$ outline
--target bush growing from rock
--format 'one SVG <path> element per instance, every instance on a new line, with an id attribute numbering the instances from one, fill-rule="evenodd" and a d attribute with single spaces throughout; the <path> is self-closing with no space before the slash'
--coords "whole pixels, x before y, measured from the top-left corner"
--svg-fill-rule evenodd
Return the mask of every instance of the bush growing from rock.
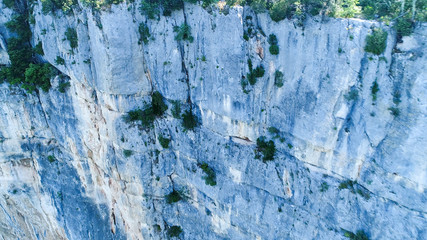
<path id="1" fill-rule="evenodd" d="M 387 38 L 388 34 L 384 30 L 377 28 L 375 30 L 374 28 L 372 34 L 368 35 L 366 38 L 366 42 L 365 51 L 368 52 L 378 55 L 382 54 L 385 51 L 387 42 Z"/>
<path id="2" fill-rule="evenodd" d="M 78 47 L 78 40 L 77 31 L 73 28 L 67 28 L 66 32 L 65 33 L 66 39 L 70 42 L 70 46 L 73 50 L 74 49 Z"/>
<path id="3" fill-rule="evenodd" d="M 189 130 L 193 130 L 196 126 L 197 128 L 198 122 L 197 117 L 195 116 L 191 110 L 186 110 L 182 115 L 182 125 L 185 131 Z"/>
<path id="4" fill-rule="evenodd" d="M 175 40 L 180 41 L 187 41 L 191 43 L 194 39 L 191 34 L 191 27 L 185 23 L 184 23 L 179 26 L 174 26 L 174 32 L 176 33 Z"/>

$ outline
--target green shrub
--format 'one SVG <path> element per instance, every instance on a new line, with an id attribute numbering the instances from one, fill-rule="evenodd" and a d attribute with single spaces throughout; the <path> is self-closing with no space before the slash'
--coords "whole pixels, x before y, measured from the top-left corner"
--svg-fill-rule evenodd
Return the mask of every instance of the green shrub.
<path id="1" fill-rule="evenodd" d="M 278 40 L 275 34 L 270 34 L 268 38 L 268 40 L 267 40 L 270 45 L 276 45 L 278 44 Z"/>
<path id="2" fill-rule="evenodd" d="M 247 79 L 247 83 L 248 81 L 251 85 L 255 85 L 257 81 L 257 80 L 255 76 L 256 75 L 252 73 L 248 73 L 246 77 Z M 242 82 L 241 83 L 242 85 Z"/>
<path id="3" fill-rule="evenodd" d="M 169 144 L 171 140 L 170 138 L 166 138 L 161 135 L 159 135 L 158 139 L 162 147 L 166 149 L 167 148 L 169 148 Z"/>
<path id="4" fill-rule="evenodd" d="M 276 22 L 278 22 L 288 17 L 290 17 L 292 16 L 292 12 L 291 1 L 285 0 L 279 0 L 275 2 L 274 2 L 271 8 L 269 13 L 272 20 Z"/>
<path id="5" fill-rule="evenodd" d="M 358 95 L 359 93 L 357 89 L 352 89 L 350 92 L 344 95 L 344 98 L 349 101 L 357 100 L 358 99 Z"/>
<path id="6" fill-rule="evenodd" d="M 254 76 L 257 78 L 263 77 L 265 72 L 264 67 L 261 65 L 260 65 L 256 67 L 253 72 Z"/>
<path id="7" fill-rule="evenodd" d="M 36 54 L 43 56 L 44 54 L 43 48 L 42 46 L 42 42 L 37 42 L 39 43 L 35 46 L 34 51 Z"/>
<path id="8" fill-rule="evenodd" d="M 65 61 L 62 57 L 58 56 L 57 56 L 55 60 L 55 63 L 58 65 L 65 65 Z"/>
<path id="9" fill-rule="evenodd" d="M 248 64 L 249 72 L 252 72 L 253 71 L 253 67 L 252 60 L 249 58 L 247 62 Z"/>
<path id="10" fill-rule="evenodd" d="M 279 46 L 277 45 L 271 45 L 269 48 L 270 54 L 274 55 L 278 55 L 279 53 Z"/>
<path id="11" fill-rule="evenodd" d="M 32 93 L 37 87 L 41 87 L 44 91 L 48 91 L 50 87 L 50 79 L 55 73 L 54 69 L 48 64 L 37 64 L 37 58 L 32 54 L 37 53 L 41 53 L 39 48 L 40 44 L 37 44 L 35 49 L 33 50 L 30 45 L 31 39 L 31 32 L 26 14 L 28 14 L 28 10 L 24 9 L 22 14 L 14 15 L 10 21 L 5 24 L 9 30 L 16 33 L 18 37 L 9 38 L 7 42 L 8 46 L 8 53 L 11 64 L 7 67 L 0 68 L 0 82 L 5 80 L 14 85 L 18 85 L 27 90 L 27 92 Z"/>
<path id="12" fill-rule="evenodd" d="M 339 2 L 332 6 L 332 16 L 342 18 L 352 18 L 360 14 L 361 10 L 359 6 L 358 5 L 358 1 L 356 0 L 340 0 Z"/>
<path id="13" fill-rule="evenodd" d="M 182 125 L 185 131 L 190 130 L 192 130 L 198 126 L 198 122 L 197 117 L 193 114 L 192 110 L 186 110 L 182 115 Z"/>
<path id="14" fill-rule="evenodd" d="M 144 23 L 140 23 L 138 30 L 139 32 L 140 37 L 139 39 L 139 43 L 144 42 L 144 44 L 148 44 L 149 40 L 149 39 L 151 36 L 148 26 Z"/>
<path id="15" fill-rule="evenodd" d="M 5 23 L 5 25 L 9 30 L 14 32 L 17 33 L 19 39 L 23 40 L 24 41 L 30 40 L 32 35 L 29 25 L 27 17 L 23 14 L 19 14 L 17 15 L 13 15 L 12 19 L 9 21 Z"/>
<path id="16" fill-rule="evenodd" d="M 284 75 L 281 71 L 277 70 L 275 72 L 275 76 L 274 83 L 278 88 L 279 86 L 279 88 L 283 86 L 284 80 Z"/>
<path id="17" fill-rule="evenodd" d="M 66 32 L 65 33 L 66 39 L 70 42 L 70 46 L 73 50 L 74 49 L 78 47 L 78 38 L 76 30 L 73 28 L 67 28 Z"/>
<path id="18" fill-rule="evenodd" d="M 329 189 L 329 185 L 325 182 L 323 182 L 320 187 L 320 192 L 324 192 L 328 190 Z"/>
<path id="19" fill-rule="evenodd" d="M 272 134 L 276 135 L 280 133 L 279 129 L 278 129 L 275 127 L 269 127 L 268 130 L 269 133 Z"/>
<path id="20" fill-rule="evenodd" d="M 172 226 L 168 229 L 167 234 L 169 238 L 175 237 L 179 237 L 179 235 L 183 232 L 181 227 L 179 226 Z"/>
<path id="21" fill-rule="evenodd" d="M 401 101 L 400 99 L 401 97 L 400 91 L 396 90 L 395 92 L 394 90 L 393 97 L 393 103 L 397 105 L 399 105 Z"/>
<path id="22" fill-rule="evenodd" d="M 151 102 L 152 109 L 153 114 L 157 116 L 158 117 L 162 116 L 164 113 L 168 108 L 168 106 L 164 103 L 163 98 L 163 97 L 160 92 L 156 91 L 152 93 L 152 104 Z"/>
<path id="23" fill-rule="evenodd" d="M 67 89 L 71 86 L 70 82 L 62 82 L 64 83 L 60 83 L 58 87 L 58 91 L 62 93 L 65 93 Z"/>
<path id="24" fill-rule="evenodd" d="M 393 116 L 396 117 L 400 115 L 400 109 L 396 107 L 389 107 L 388 109 Z"/>
<path id="25" fill-rule="evenodd" d="M 252 0 L 250 4 L 250 5 L 252 9 L 255 13 L 262 13 L 266 11 L 266 1 L 264 0 Z"/>
<path id="26" fill-rule="evenodd" d="M 166 202 L 169 204 L 171 204 L 179 201 L 182 200 L 181 194 L 178 191 L 174 190 L 172 192 L 165 196 Z"/>
<path id="27" fill-rule="evenodd" d="M 123 153 L 126 158 L 127 158 L 131 156 L 132 156 L 133 152 L 132 150 L 125 150 L 127 149 L 123 150 Z"/>
<path id="28" fill-rule="evenodd" d="M 375 80 L 372 85 L 371 88 L 371 90 L 372 100 L 375 101 L 377 100 L 377 94 L 379 90 L 379 86 L 376 80 Z"/>
<path id="29" fill-rule="evenodd" d="M 247 33 L 248 32 L 244 32 L 243 37 L 244 40 L 249 41 L 249 37 Z"/>
<path id="30" fill-rule="evenodd" d="M 408 18 L 399 18 L 396 22 L 394 26 L 396 30 L 398 37 L 408 36 L 412 34 L 413 30 L 413 22 Z"/>
<path id="31" fill-rule="evenodd" d="M 176 33 L 175 40 L 180 41 L 187 41 L 191 43 L 194 39 L 191 34 L 191 27 L 185 23 L 184 23 L 179 26 L 174 26 L 174 32 Z"/>
<path id="32" fill-rule="evenodd" d="M 45 15 L 50 13 L 54 13 L 57 10 L 61 10 L 66 13 L 70 11 L 73 6 L 77 4 L 77 0 L 41 0 L 42 4 L 42 11 Z"/>
<path id="33" fill-rule="evenodd" d="M 353 190 L 353 187 L 356 183 L 356 181 L 348 180 L 345 181 L 340 183 L 339 187 L 337 187 L 341 190 L 342 189 L 349 189 Z"/>
<path id="34" fill-rule="evenodd" d="M 365 51 L 368 52 L 378 55 L 382 54 L 385 51 L 387 42 L 387 36 L 388 36 L 387 32 L 381 29 L 376 28 L 375 30 L 374 28 L 372 34 L 367 36 L 366 41 Z"/>
<path id="35" fill-rule="evenodd" d="M 56 161 L 56 159 L 53 155 L 49 155 L 48 157 L 48 161 L 51 163 L 55 161 Z"/>
<path id="36" fill-rule="evenodd" d="M 181 104 L 179 100 L 174 100 L 173 102 L 172 100 L 173 107 L 171 111 L 172 115 L 174 118 L 179 119 L 181 118 Z"/>
<path id="37" fill-rule="evenodd" d="M 142 0 L 141 2 L 141 6 L 140 8 L 141 14 L 145 15 L 150 19 L 154 19 L 158 16 L 160 12 L 159 8 L 160 4 L 156 1 Z"/>
<path id="38" fill-rule="evenodd" d="M 3 0 L 3 4 L 8 8 L 13 9 L 15 5 L 15 1 L 13 0 Z"/>
<path id="39" fill-rule="evenodd" d="M 274 160 L 274 157 L 276 150 L 274 142 L 271 140 L 267 142 L 265 139 L 265 137 L 261 136 L 263 137 L 259 137 L 256 142 L 257 142 L 257 146 L 256 150 L 259 154 L 261 152 L 263 155 L 263 162 Z"/>
<path id="40" fill-rule="evenodd" d="M 358 230 L 355 234 L 349 231 L 345 230 L 344 231 L 344 236 L 352 240 L 369 240 L 369 238 L 366 233 L 362 230 Z"/>
<path id="41" fill-rule="evenodd" d="M 51 64 L 44 63 L 46 64 L 30 64 L 28 68 L 25 71 L 25 80 L 22 84 L 21 86 L 29 92 L 33 92 L 38 86 L 42 88 L 43 91 L 47 92 L 50 88 L 51 87 L 50 80 L 53 75 L 53 70 L 50 65 Z"/>
<path id="42" fill-rule="evenodd" d="M 203 170 L 203 172 L 207 175 L 202 177 L 205 181 L 206 186 L 207 185 L 214 186 L 217 184 L 216 179 L 216 174 L 213 168 L 209 167 L 207 163 L 203 163 L 198 166 Z"/>

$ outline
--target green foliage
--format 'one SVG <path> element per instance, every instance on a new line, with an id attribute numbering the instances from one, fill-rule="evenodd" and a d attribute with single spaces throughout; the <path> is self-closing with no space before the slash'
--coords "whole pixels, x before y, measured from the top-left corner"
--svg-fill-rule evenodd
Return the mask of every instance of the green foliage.
<path id="1" fill-rule="evenodd" d="M 176 33 L 175 40 L 180 41 L 186 41 L 190 42 L 190 43 L 194 41 L 194 39 L 191 34 L 191 27 L 185 23 L 184 23 L 179 26 L 174 26 L 174 32 Z"/>
<path id="2" fill-rule="evenodd" d="M 275 2 L 274 2 L 270 10 L 270 16 L 273 21 L 278 22 L 288 17 L 288 18 L 292 16 L 292 10 L 291 1 L 285 0 L 279 0 Z"/>
<path id="3" fill-rule="evenodd" d="M 174 190 L 172 192 L 165 196 L 166 200 L 167 203 L 170 204 L 177 202 L 183 199 L 181 196 L 181 195 L 178 191 Z"/>
<path id="4" fill-rule="evenodd" d="M 40 43 L 36 45 L 34 52 L 30 45 L 31 35 L 32 35 L 26 15 L 29 13 L 25 9 L 23 14 L 14 15 L 12 19 L 5 24 L 8 29 L 16 33 L 18 37 L 8 39 L 8 52 L 11 63 L 10 67 L 3 67 L 0 71 L 0 82 L 7 80 L 10 84 L 17 85 L 27 90 L 27 92 L 32 93 L 37 87 L 41 87 L 44 91 L 48 91 L 50 87 L 50 79 L 55 73 L 53 68 L 48 64 L 37 64 L 37 58 L 32 54 L 37 53 L 43 53 L 40 50 Z"/>
<path id="5" fill-rule="evenodd" d="M 265 72 L 264 67 L 261 65 L 260 65 L 256 67 L 253 72 L 254 76 L 257 78 L 263 77 Z"/>
<path id="6" fill-rule="evenodd" d="M 279 86 L 279 88 L 283 86 L 284 82 L 284 75 L 281 71 L 277 70 L 275 72 L 275 76 L 274 83 L 278 88 Z"/>
<path id="7" fill-rule="evenodd" d="M 161 135 L 159 135 L 158 139 L 162 147 L 166 149 L 167 148 L 169 148 L 169 144 L 171 140 L 170 138 L 166 138 Z"/>
<path id="8" fill-rule="evenodd" d="M 167 109 L 168 109 L 168 106 L 164 103 L 163 98 L 163 97 L 160 92 L 156 91 L 152 94 L 152 104 L 151 102 L 152 107 L 152 111 L 154 115 L 158 117 L 162 116 Z"/>
<path id="9" fill-rule="evenodd" d="M 144 128 L 152 127 L 155 117 L 152 111 L 152 108 L 148 106 L 147 106 L 143 109 L 145 110 L 138 109 L 129 111 L 124 117 L 124 119 L 126 123 L 136 122 L 140 122 L 141 124 Z"/>
<path id="10" fill-rule="evenodd" d="M 91 8 L 95 10 L 101 10 L 103 6 L 104 7 L 108 7 L 113 4 L 119 4 L 125 0 L 82 0 L 80 1 L 84 4 L 83 5 Z M 133 0 L 132 0 L 128 2 L 133 2 Z M 71 0 L 67 0 L 69 1 Z"/>
<path id="11" fill-rule="evenodd" d="M 335 4 L 333 5 L 332 6 L 333 15 L 334 17 L 347 18 L 352 18 L 356 16 L 361 13 L 361 9 L 358 5 L 358 0 L 337 0 Z"/>
<path id="12" fill-rule="evenodd" d="M 139 32 L 140 37 L 139 39 L 139 43 L 144 42 L 144 44 L 148 44 L 149 40 L 149 39 L 151 36 L 148 26 L 144 23 L 140 23 L 138 30 Z"/>
<path id="13" fill-rule="evenodd" d="M 329 185 L 325 182 L 323 182 L 320 187 L 320 192 L 324 192 L 328 190 L 329 189 Z"/>
<path id="14" fill-rule="evenodd" d="M 269 48 L 270 54 L 274 55 L 278 55 L 279 53 L 279 46 L 277 45 L 271 45 Z"/>
<path id="15" fill-rule="evenodd" d="M 65 93 L 67 89 L 71 86 L 70 82 L 62 82 L 64 83 L 60 83 L 58 87 L 58 91 L 62 93 Z"/>
<path id="16" fill-rule="evenodd" d="M 372 85 L 371 88 L 371 90 L 372 100 L 375 101 L 377 100 L 377 94 L 379 90 L 379 86 L 376 80 L 375 80 Z"/>
<path id="17" fill-rule="evenodd" d="M 66 39 L 70 42 L 70 46 L 73 50 L 74 49 L 78 47 L 78 38 L 76 30 L 73 28 L 67 28 L 66 32 L 65 33 Z"/>
<path id="18" fill-rule="evenodd" d="M 408 18 L 399 18 L 394 26 L 396 30 L 398 37 L 400 38 L 404 36 L 408 36 L 412 34 L 413 30 L 413 22 Z"/>
<path id="19" fill-rule="evenodd" d="M 167 234 L 169 238 L 175 237 L 179 237 L 179 235 L 183 232 L 181 227 L 179 226 L 172 226 L 168 229 Z"/>
<path id="20" fill-rule="evenodd" d="M 23 14 L 17 14 L 19 15 L 14 15 L 11 20 L 5 23 L 5 25 L 9 30 L 14 32 L 17 33 L 19 39 L 23 41 L 29 41 L 31 38 L 32 34 L 29 25 L 27 17 Z"/>
<path id="21" fill-rule="evenodd" d="M 257 80 L 254 73 L 253 72 L 249 72 L 251 73 L 248 73 L 246 77 L 247 77 L 247 83 L 248 81 L 251 85 L 255 85 Z"/>
<path id="22" fill-rule="evenodd" d="M 8 8 L 13 9 L 15 6 L 15 1 L 13 0 L 3 0 L 3 4 Z"/>
<path id="23" fill-rule="evenodd" d="M 278 44 L 278 40 L 275 34 L 270 34 L 268 38 L 268 40 L 267 40 L 270 45 L 276 45 Z"/>
<path id="24" fill-rule="evenodd" d="M 359 94 L 357 89 L 352 89 L 350 92 L 344 95 L 344 98 L 349 101 L 357 100 L 358 98 L 358 94 Z"/>
<path id="25" fill-rule="evenodd" d="M 344 236 L 352 240 L 369 240 L 369 238 L 366 233 L 362 230 L 358 230 L 355 235 L 353 232 L 352 232 L 345 230 L 344 231 Z"/>
<path id="26" fill-rule="evenodd" d="M 65 65 L 65 61 L 62 57 L 58 56 L 57 56 L 55 60 L 55 63 L 58 65 Z"/>
<path id="27" fill-rule="evenodd" d="M 395 92 L 394 90 L 393 97 L 393 103 L 397 105 L 399 105 L 401 101 L 400 99 L 401 97 L 400 91 L 396 90 Z"/>
<path id="28" fill-rule="evenodd" d="M 203 164 L 199 164 L 199 166 L 203 171 L 206 175 L 207 176 L 203 176 L 204 181 L 205 179 L 205 183 L 206 185 L 215 186 L 217 184 L 216 179 L 216 174 L 213 168 L 209 167 L 207 163 L 201 163 Z"/>
<path id="29" fill-rule="evenodd" d="M 144 0 L 142 0 L 140 9 L 141 13 L 141 14 L 145 15 L 150 19 L 154 19 L 159 15 L 160 11 L 159 6 L 160 8 L 160 4 L 156 1 Z"/>
<path id="30" fill-rule="evenodd" d="M 50 65 L 51 64 L 44 63 L 46 64 L 30 64 L 28 68 L 25 71 L 25 80 L 22 84 L 21 86 L 29 92 L 33 92 L 38 86 L 42 88 L 43 91 L 47 92 L 51 86 L 50 81 L 50 80 L 53 75 L 53 70 Z"/>
<path id="31" fill-rule="evenodd" d="M 390 112 L 394 117 L 398 117 L 400 114 L 400 109 L 396 107 L 389 107 L 388 109 Z"/>
<path id="32" fill-rule="evenodd" d="M 69 12 L 73 6 L 77 5 L 77 0 L 41 0 L 42 4 L 42 11 L 44 15 L 51 13 L 53 13 L 58 10 L 62 10 L 64 12 Z"/>
<path id="33" fill-rule="evenodd" d="M 125 149 L 124 151 L 123 149 L 123 155 L 127 158 L 131 156 L 132 156 L 133 152 L 134 151 Z"/>
<path id="34" fill-rule="evenodd" d="M 139 109 L 133 110 L 128 112 L 124 117 L 125 122 L 127 123 L 136 122 L 140 122 L 143 128 L 149 128 L 153 126 L 154 121 L 156 117 L 161 117 L 168 108 L 166 104 L 165 104 L 163 100 L 163 96 L 157 91 L 155 91 L 152 95 L 152 99 L 151 104 L 147 104 L 145 105 L 143 110 Z"/>
<path id="35" fill-rule="evenodd" d="M 266 1 L 264 0 L 252 0 L 250 4 L 250 5 L 252 9 L 255 13 L 262 13 L 266 11 L 266 6 L 267 8 Z"/>
<path id="36" fill-rule="evenodd" d="M 378 55 L 382 54 L 385 51 L 387 42 L 387 32 L 381 29 L 377 28 L 375 30 L 374 28 L 372 34 L 367 36 L 366 41 L 365 51 L 368 52 Z"/>
<path id="37" fill-rule="evenodd" d="M 43 48 L 42 46 L 42 42 L 37 42 L 39 43 L 35 46 L 34 51 L 36 54 L 43 56 L 44 54 Z"/>
<path id="38" fill-rule="evenodd" d="M 185 131 L 192 130 L 198 126 L 198 122 L 197 117 L 193 114 L 192 110 L 186 110 L 182 115 L 182 125 Z"/>
<path id="39" fill-rule="evenodd" d="M 257 139 L 257 146 L 256 150 L 258 154 L 259 153 L 261 152 L 263 155 L 263 162 L 274 160 L 274 157 L 276 150 L 274 142 L 271 140 L 267 142 L 265 139 L 266 138 L 262 136 Z"/>
<path id="40" fill-rule="evenodd" d="M 180 119 L 181 117 L 181 105 L 180 101 L 176 100 L 174 101 L 172 101 L 173 107 L 171 110 L 172 116 L 177 119 Z"/>
<path id="41" fill-rule="evenodd" d="M 341 190 L 342 189 L 353 189 L 354 185 L 358 182 L 350 180 L 346 180 L 346 181 L 340 183 L 339 187 L 337 187 Z"/>
<path id="42" fill-rule="evenodd" d="M 274 127 L 269 127 L 268 130 L 269 133 L 275 135 L 279 134 L 280 133 L 279 129 L 278 129 Z"/>
<path id="43" fill-rule="evenodd" d="M 249 41 L 249 37 L 247 33 L 248 32 L 244 32 L 243 36 L 244 40 Z"/>
<path id="44" fill-rule="evenodd" d="M 55 161 L 56 161 L 56 159 L 53 155 L 49 155 L 48 157 L 48 161 L 51 163 Z"/>

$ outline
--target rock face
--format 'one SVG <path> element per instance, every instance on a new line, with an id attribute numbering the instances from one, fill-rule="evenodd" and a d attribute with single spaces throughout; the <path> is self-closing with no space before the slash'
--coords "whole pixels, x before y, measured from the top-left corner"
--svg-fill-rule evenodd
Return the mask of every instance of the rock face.
<path id="1" fill-rule="evenodd" d="M 308 19 L 302 28 L 289 19 L 275 24 L 266 14 L 255 15 L 247 8 L 233 8 L 226 14 L 214 9 L 211 13 L 196 5 L 186 5 L 184 10 L 158 20 L 148 20 L 139 13 L 137 5 L 112 5 L 111 10 L 98 12 L 82 7 L 69 14 L 42 15 L 40 4 L 35 7 L 34 44 L 42 42 L 46 60 L 55 65 L 70 81 L 71 86 L 63 94 L 56 89 L 65 78 L 55 77 L 51 91 L 30 95 L 6 84 L 0 85 L 0 236 L 5 239 L 165 239 L 171 226 L 181 226 L 181 239 L 345 239 L 343 229 L 353 232 L 363 230 L 373 239 L 427 239 L 427 136 L 427 51 L 427 24 L 418 24 L 413 35 L 396 45 L 393 30 L 376 22 L 347 19 Z M 156 118 L 153 129 L 143 129 L 136 124 L 129 124 L 122 120 L 127 111 L 143 107 L 153 91 L 160 91 L 169 107 L 164 117 Z M 364 51 L 365 39 L 375 25 L 388 31 L 387 48 L 382 56 L 374 56 Z M 172 117 L 173 102 L 181 104 L 182 111 L 192 108 L 201 123 L 194 131 L 184 131 L 180 120 Z M 274 140 L 277 150 L 274 161 L 255 159 L 256 139 L 261 136 Z M 248 58 L 254 67 L 263 65 L 266 73 L 252 86 L 241 87 L 242 77 L 249 73 Z M 194 41 L 177 41 L 173 29 L 185 22 L 190 26 Z M 215 171 L 217 185 L 211 186 L 204 183 L 206 175 L 199 166 L 204 162 Z M 151 33 L 148 44 L 139 44 L 138 25 L 145 22 Z M 64 34 L 69 27 L 77 30 L 78 48 L 72 49 Z M 278 37 L 279 55 L 270 55 L 267 38 L 270 33 Z M 168 204 L 164 197 L 174 190 L 179 191 L 184 200 Z M 275 86 L 275 70 L 283 72 L 283 87 Z M 170 148 L 162 148 L 158 136 L 170 138 Z M 375 81 L 380 86 L 375 101 L 371 90 Z M 5 60 L 3 42 L 0 37 L 0 60 Z M 65 59 L 65 65 L 54 64 L 57 55 Z M 392 116 L 390 108 L 399 108 L 399 116 Z M 251 33 L 248 42 L 242 37 L 249 29 Z M 3 11 L 0 15 L 1 25 L 7 20 Z M 0 33 L 6 38 L 8 34 L 2 25 Z M 274 134 L 268 130 L 271 126 L 279 129 Z"/>

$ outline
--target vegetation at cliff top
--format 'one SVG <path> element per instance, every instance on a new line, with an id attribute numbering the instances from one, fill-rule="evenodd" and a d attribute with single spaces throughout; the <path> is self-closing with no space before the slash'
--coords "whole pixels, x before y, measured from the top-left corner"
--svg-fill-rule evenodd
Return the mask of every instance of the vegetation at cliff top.
<path id="1" fill-rule="evenodd" d="M 12 19 L 5 24 L 8 29 L 16 34 L 18 36 L 7 39 L 8 49 L 8 53 L 11 63 L 9 66 L 0 68 L 0 83 L 6 81 L 13 85 L 20 86 L 28 92 L 31 93 L 39 87 L 44 91 L 48 91 L 51 86 L 50 81 L 51 77 L 57 74 L 57 70 L 47 63 L 42 63 L 37 59 L 36 54 L 43 55 L 43 51 L 41 45 L 37 44 L 35 49 L 32 49 L 30 42 L 32 34 L 30 29 L 28 17 L 28 12 L 25 8 L 21 14 L 14 15 Z"/>

